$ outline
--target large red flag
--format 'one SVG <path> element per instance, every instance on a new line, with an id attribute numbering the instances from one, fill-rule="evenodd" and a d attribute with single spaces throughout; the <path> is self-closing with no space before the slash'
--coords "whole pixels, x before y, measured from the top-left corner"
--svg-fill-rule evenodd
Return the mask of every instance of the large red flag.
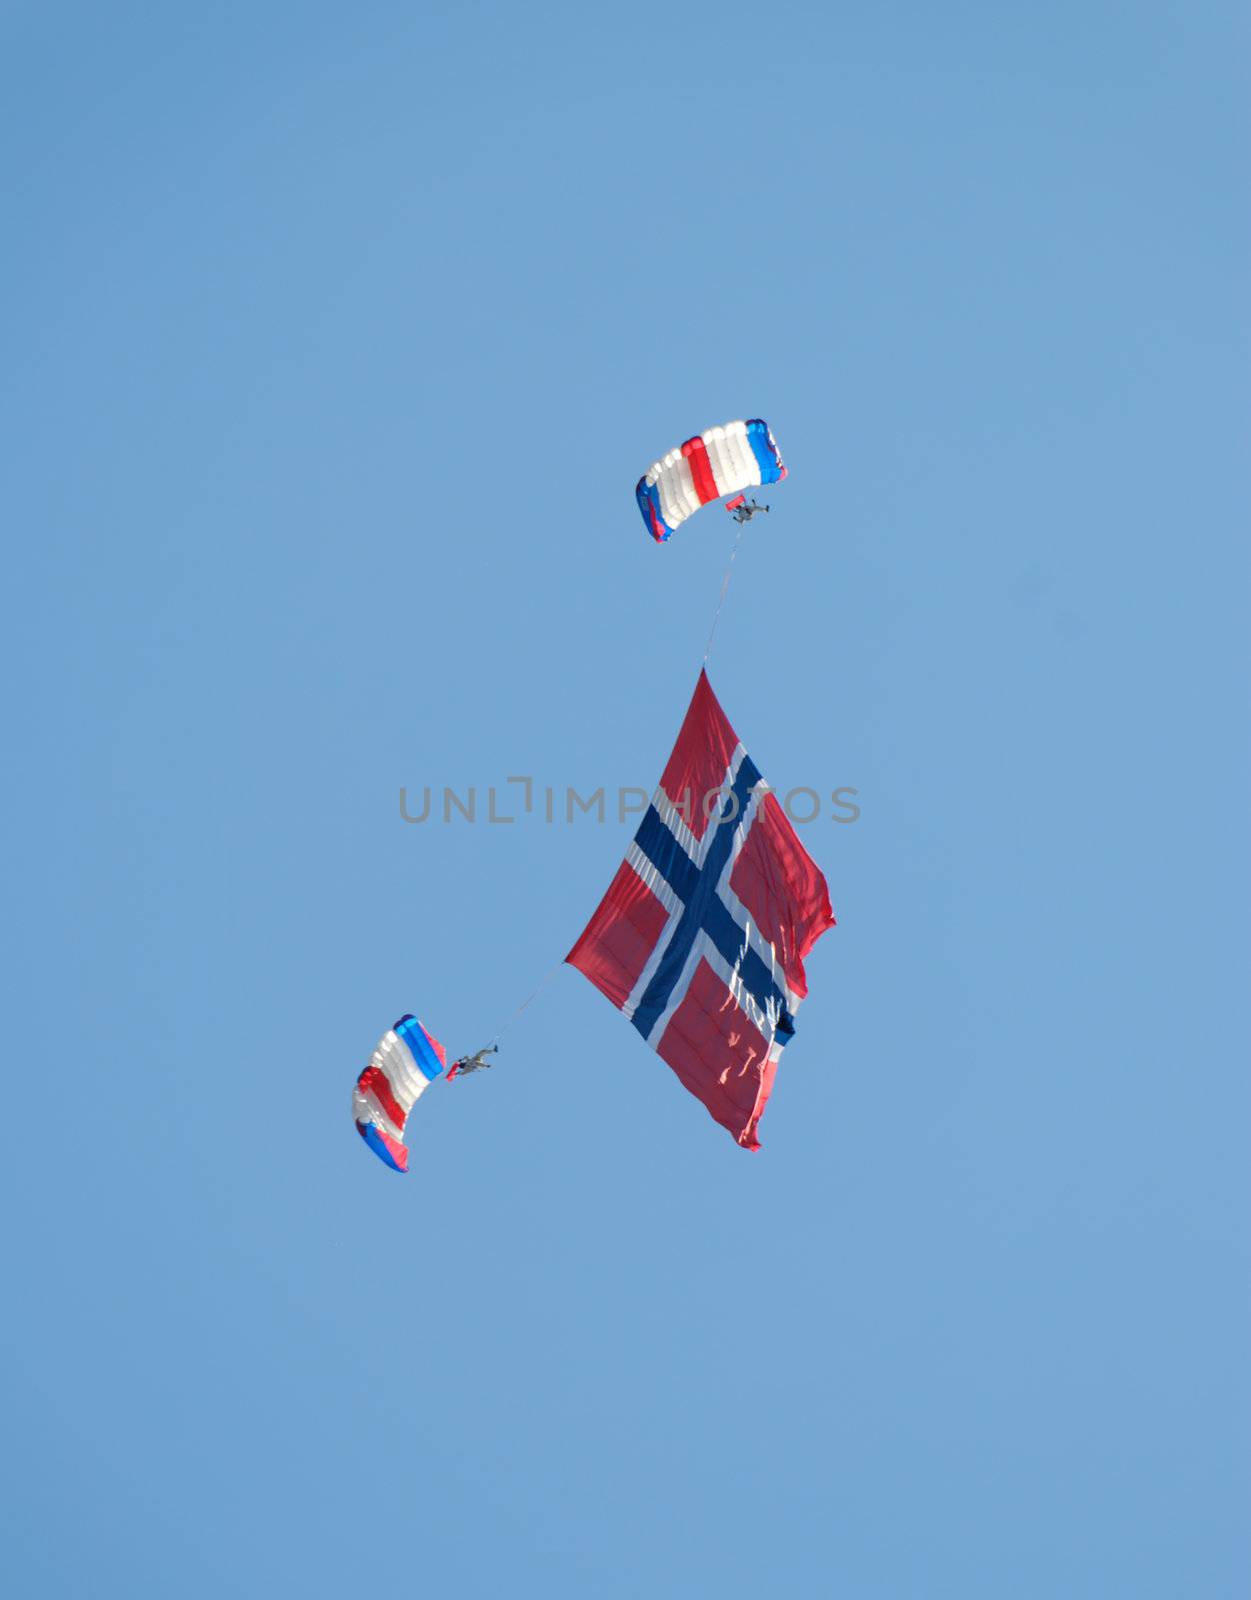
<path id="1" fill-rule="evenodd" d="M 702 672 L 658 789 L 620 868 L 589 924 L 567 957 L 619 1009 L 687 1087 L 744 1148 L 759 1149 L 756 1129 L 768 1099 L 781 1050 L 793 1032 L 795 1012 L 807 992 L 803 961 L 818 938 L 835 923 L 825 879 L 735 734 Z"/>

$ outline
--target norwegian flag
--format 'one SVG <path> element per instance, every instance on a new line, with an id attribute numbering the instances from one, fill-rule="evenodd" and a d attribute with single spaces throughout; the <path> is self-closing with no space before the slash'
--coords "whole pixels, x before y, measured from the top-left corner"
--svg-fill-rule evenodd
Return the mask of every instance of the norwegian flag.
<path id="1" fill-rule="evenodd" d="M 567 958 L 619 1009 L 706 1108 L 746 1149 L 759 1149 L 756 1130 L 770 1093 L 781 1050 L 794 1030 L 794 1016 L 807 991 L 803 961 L 819 937 L 835 923 L 826 881 L 738 739 L 702 672 L 660 784 L 621 866 L 589 923 Z"/>

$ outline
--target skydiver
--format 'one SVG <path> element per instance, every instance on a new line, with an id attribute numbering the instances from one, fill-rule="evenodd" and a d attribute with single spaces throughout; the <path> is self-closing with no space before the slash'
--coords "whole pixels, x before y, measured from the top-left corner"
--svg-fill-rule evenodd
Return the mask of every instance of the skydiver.
<path id="1" fill-rule="evenodd" d="M 748 523 L 758 514 L 763 512 L 767 513 L 771 508 L 767 505 L 760 506 L 753 498 L 749 503 L 745 496 L 741 495 L 727 503 L 726 509 L 730 511 L 735 521 L 741 525 Z"/>
<path id="2" fill-rule="evenodd" d="M 473 1054 L 462 1057 L 455 1061 L 451 1070 L 448 1075 L 449 1081 L 456 1076 L 463 1075 L 485 1068 L 489 1068 L 492 1064 L 484 1058 L 488 1055 L 498 1052 L 498 1045 L 490 1045 Z"/>

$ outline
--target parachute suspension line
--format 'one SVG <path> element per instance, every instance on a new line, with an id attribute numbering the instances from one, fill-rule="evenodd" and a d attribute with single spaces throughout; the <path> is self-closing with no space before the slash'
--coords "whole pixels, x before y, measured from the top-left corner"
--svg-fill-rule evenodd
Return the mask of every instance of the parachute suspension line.
<path id="1" fill-rule="evenodd" d="M 488 1048 L 493 1048 L 502 1036 L 546 987 L 564 964 L 563 959 L 552 966 L 531 992 L 504 1022 L 489 1042 Z"/>
<path id="2" fill-rule="evenodd" d="M 706 666 L 711 652 L 719 619 L 727 594 L 734 562 L 747 522 L 741 522 L 738 527 L 738 531 L 727 564 L 716 608 L 701 665 Z"/>

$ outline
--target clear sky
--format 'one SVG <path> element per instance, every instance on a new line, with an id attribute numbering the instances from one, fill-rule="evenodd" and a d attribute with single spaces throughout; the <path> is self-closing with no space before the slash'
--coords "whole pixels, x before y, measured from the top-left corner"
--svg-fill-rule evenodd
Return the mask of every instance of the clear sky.
<path id="1" fill-rule="evenodd" d="M 0 20 L 7 856 L 3 1582 L 15 1600 L 398 1595 L 1223 1600 L 1251 1592 L 1248 1349 L 1247 16 L 1239 4 L 520 6 L 457 4 L 6 5 Z M 573 943 L 619 862 L 632 823 L 404 824 L 399 787 L 654 784 L 691 693 L 733 530 L 710 508 L 659 549 L 643 533 L 632 485 L 656 454 L 715 421 L 768 417 L 792 471 L 742 545 L 710 672 L 728 715 L 774 786 L 856 787 L 862 816 L 800 830 L 828 877 L 841 925 L 821 943 L 756 1156 L 741 1152 L 581 976 L 563 968 L 509 1031 L 493 1072 L 431 1093 L 413 1118 L 411 1176 L 386 1172 L 352 1132 L 349 1087 L 381 1030 L 411 1008 L 456 1052 L 481 1045 Z"/>

